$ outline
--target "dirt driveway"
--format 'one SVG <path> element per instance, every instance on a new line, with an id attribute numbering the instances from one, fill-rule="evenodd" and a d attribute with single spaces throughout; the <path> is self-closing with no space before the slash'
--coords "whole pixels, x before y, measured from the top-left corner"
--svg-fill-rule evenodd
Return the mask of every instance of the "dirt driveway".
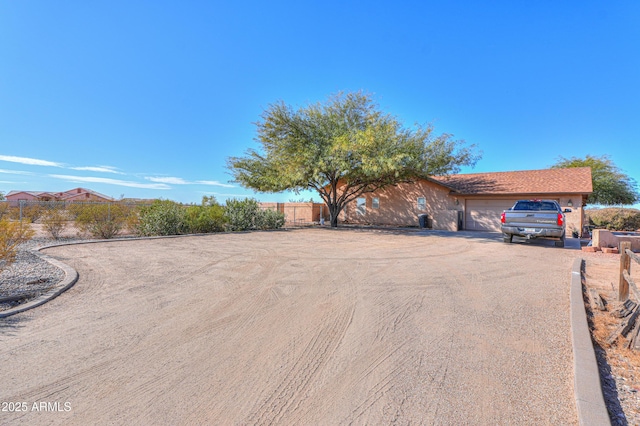
<path id="1" fill-rule="evenodd" d="M 572 356 L 569 333 L 569 283 L 572 260 L 579 252 L 536 244 L 503 244 L 499 239 L 481 234 L 307 229 L 292 231 L 246 233 L 66 246 L 45 251 L 80 271 L 80 279 L 72 289 L 40 308 L 0 321 L 0 424 L 125 424 L 554 424 L 577 424 L 572 382 Z M 16 413 L 16 402 L 25 410 Z"/>

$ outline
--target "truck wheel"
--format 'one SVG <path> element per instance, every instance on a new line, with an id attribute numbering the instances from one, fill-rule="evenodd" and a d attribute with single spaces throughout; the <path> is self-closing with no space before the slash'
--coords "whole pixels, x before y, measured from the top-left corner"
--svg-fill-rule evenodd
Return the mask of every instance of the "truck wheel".
<path id="1" fill-rule="evenodd" d="M 561 248 L 565 246 L 565 237 L 563 236 L 560 240 L 555 242 L 555 246 L 557 247 L 561 247 Z"/>
<path id="2" fill-rule="evenodd" d="M 503 234 L 503 241 L 506 243 L 512 243 L 513 234 Z"/>

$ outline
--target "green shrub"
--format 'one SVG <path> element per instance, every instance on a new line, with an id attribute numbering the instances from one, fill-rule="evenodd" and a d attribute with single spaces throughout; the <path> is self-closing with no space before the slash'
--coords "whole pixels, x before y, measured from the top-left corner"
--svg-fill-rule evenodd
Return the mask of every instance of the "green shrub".
<path id="1" fill-rule="evenodd" d="M 14 262 L 18 246 L 22 243 L 27 241 L 33 237 L 34 232 L 27 223 L 11 221 L 5 218 L 0 219 L 0 272 L 10 265 Z"/>
<path id="2" fill-rule="evenodd" d="M 243 231 L 256 229 L 256 219 L 260 212 L 260 208 L 258 202 L 254 199 L 247 198 L 243 200 L 228 199 L 225 208 L 225 215 L 227 219 L 228 227 L 229 231 Z"/>
<path id="3" fill-rule="evenodd" d="M 590 209 L 585 211 L 590 224 L 598 228 L 604 228 L 609 230 L 626 231 L 634 231 L 640 229 L 640 210 L 635 209 L 617 208 L 605 208 L 601 209 Z"/>
<path id="4" fill-rule="evenodd" d="M 256 223 L 256 228 L 265 230 L 270 229 L 279 229 L 283 227 L 285 223 L 285 217 L 284 213 L 269 209 L 265 209 L 260 211 Z"/>
<path id="5" fill-rule="evenodd" d="M 123 229 L 126 224 L 129 210 L 125 205 L 116 203 L 97 203 L 93 204 L 79 204 L 73 205 L 71 209 L 75 217 L 76 226 L 83 232 L 91 235 L 96 238 L 110 239 L 117 235 Z"/>
<path id="6" fill-rule="evenodd" d="M 183 233 L 187 230 L 186 219 L 186 209 L 178 203 L 168 200 L 156 200 L 150 205 L 141 207 L 138 212 L 138 221 L 136 231 L 139 235 L 146 236 L 155 236 L 178 235 Z"/>
<path id="7" fill-rule="evenodd" d="M 228 229 L 232 231 L 243 231 L 257 229 L 277 229 L 283 227 L 285 222 L 284 214 L 273 210 L 262 210 L 255 199 L 247 198 L 243 200 L 237 200 L 229 199 L 226 203 L 225 212 L 228 224 Z"/>
<path id="8" fill-rule="evenodd" d="M 204 203 L 200 206 L 190 206 L 186 208 L 185 215 L 185 219 L 186 231 L 189 233 L 205 233 L 220 232 L 225 230 L 226 217 L 224 208 L 216 203 Z"/>

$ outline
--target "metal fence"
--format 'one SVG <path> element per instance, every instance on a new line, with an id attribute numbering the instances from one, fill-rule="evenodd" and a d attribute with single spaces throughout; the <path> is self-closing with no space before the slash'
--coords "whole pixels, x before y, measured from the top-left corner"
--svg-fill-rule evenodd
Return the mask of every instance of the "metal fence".
<path id="1" fill-rule="evenodd" d="M 71 202 L 59 201 L 35 201 L 21 200 L 16 203 L 10 203 L 6 201 L 0 201 L 0 219 L 7 218 L 11 220 L 24 221 L 31 223 L 38 223 L 55 218 L 58 221 L 74 222 L 78 215 L 89 209 L 93 208 L 92 213 L 99 216 L 106 221 L 110 221 L 113 215 L 121 216 L 130 214 L 138 208 L 149 205 L 149 203 L 122 201 L 107 202 L 95 201 L 75 201 Z"/>
<path id="2" fill-rule="evenodd" d="M 103 209 L 99 215 L 105 220 L 111 220 L 112 207 L 117 206 L 118 214 L 122 214 L 122 207 L 126 208 L 126 212 L 134 212 L 137 208 L 150 205 L 152 201 L 130 201 L 126 200 L 112 202 L 90 201 L 76 201 L 72 202 L 58 201 L 35 201 L 22 200 L 18 202 L 0 201 L 0 219 L 4 217 L 14 220 L 25 221 L 32 223 L 41 223 L 51 217 L 55 213 L 60 214 L 56 217 L 72 222 L 84 208 L 95 206 L 106 206 L 106 217 Z M 285 218 L 285 227 L 292 227 L 309 226 L 317 224 L 323 224 L 329 221 L 330 217 L 328 209 L 325 204 L 315 203 L 261 203 L 261 210 L 274 210 L 283 214 Z M 185 209 L 191 205 L 184 205 Z"/>
<path id="3" fill-rule="evenodd" d="M 57 212 L 65 214 L 72 221 L 79 211 L 88 206 L 106 206 L 107 221 L 111 219 L 111 208 L 115 205 L 126 208 L 130 210 L 139 207 L 149 205 L 149 202 L 141 202 L 121 201 L 111 202 L 89 201 L 75 202 L 55 201 L 40 201 L 20 200 L 17 202 L 0 201 L 0 219 L 6 217 L 13 220 L 26 221 L 35 223 L 53 212 Z"/>

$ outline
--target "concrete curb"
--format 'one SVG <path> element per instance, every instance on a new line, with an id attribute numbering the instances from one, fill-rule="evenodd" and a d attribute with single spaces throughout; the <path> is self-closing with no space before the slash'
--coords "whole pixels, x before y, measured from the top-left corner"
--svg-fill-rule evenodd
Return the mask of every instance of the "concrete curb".
<path id="1" fill-rule="evenodd" d="M 583 258 L 576 258 L 573 264 L 570 293 L 572 343 L 574 356 L 574 392 L 580 425 L 611 425 L 602 390 L 598 366 L 588 326 L 582 288 L 582 280 Z"/>
<path id="2" fill-rule="evenodd" d="M 44 304 L 58 296 L 73 286 L 77 281 L 79 276 L 76 270 L 69 266 L 49 256 L 39 252 L 42 249 L 55 246 L 55 245 L 38 248 L 38 250 L 31 251 L 42 259 L 63 270 L 65 276 L 54 288 L 34 299 L 10 309 L 0 312 L 0 318 L 5 318 L 34 308 Z"/>

